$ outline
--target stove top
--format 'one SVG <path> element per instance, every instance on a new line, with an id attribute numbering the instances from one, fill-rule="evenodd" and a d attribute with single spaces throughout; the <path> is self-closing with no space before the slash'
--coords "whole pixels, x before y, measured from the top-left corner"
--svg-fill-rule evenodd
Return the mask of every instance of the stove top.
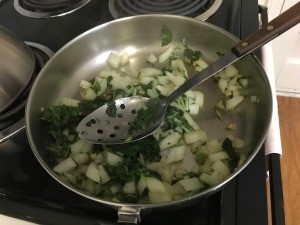
<path id="1" fill-rule="evenodd" d="M 8 141 L 0 144 L 0 213 L 41 224 L 70 224 L 74 225 L 81 224 L 117 224 L 117 212 L 91 200 L 82 197 L 68 190 L 51 178 L 38 162 L 30 148 L 24 131 Z M 249 166 L 234 179 L 225 185 L 224 189 L 188 207 L 158 212 L 150 212 L 143 215 L 141 224 L 158 224 L 215 225 L 267 225 L 265 166 L 264 148 L 262 148 Z M 0 23 L 18 35 L 22 40 L 32 43 L 37 43 L 44 46 L 51 51 L 56 51 L 73 38 L 90 28 L 114 19 L 114 15 L 110 12 L 109 8 L 112 1 L 98 0 L 92 0 L 82 8 L 63 16 L 44 19 L 31 18 L 23 15 L 16 10 L 12 1 L 7 1 L 0 6 Z M 239 0 L 222 0 L 219 8 L 212 16 L 208 17 L 207 21 L 227 30 L 241 39 L 258 28 L 258 6 L 257 1 Z M 126 1 L 126 4 L 148 4 L 148 0 L 142 1 Z M 18 121 L 24 115 L 19 113 L 13 117 L 13 121 Z M 157 5 L 163 4 L 164 1 L 152 0 Z M 208 1 L 192 1 L 203 3 Z M 125 2 L 114 0 L 122 4 Z M 193 2 L 187 0 L 181 2 Z"/>

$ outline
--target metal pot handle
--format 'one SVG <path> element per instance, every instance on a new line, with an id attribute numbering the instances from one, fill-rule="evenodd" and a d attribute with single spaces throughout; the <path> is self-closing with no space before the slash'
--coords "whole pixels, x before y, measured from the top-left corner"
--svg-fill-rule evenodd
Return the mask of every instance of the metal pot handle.
<path id="1" fill-rule="evenodd" d="M 123 206 L 119 208 L 118 209 L 118 223 L 133 224 L 139 224 L 141 219 L 140 216 L 140 208 L 131 207 L 127 206 Z"/>
<path id="2" fill-rule="evenodd" d="M 25 129 L 26 125 L 25 124 L 25 117 L 19 120 L 19 121 L 0 132 L 0 143 L 3 143 L 11 138 Z"/>

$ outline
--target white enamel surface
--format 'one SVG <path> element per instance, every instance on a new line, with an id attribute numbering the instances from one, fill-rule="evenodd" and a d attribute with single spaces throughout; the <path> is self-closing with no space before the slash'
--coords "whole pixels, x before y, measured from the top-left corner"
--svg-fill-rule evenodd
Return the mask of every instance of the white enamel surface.
<path id="1" fill-rule="evenodd" d="M 274 66 L 274 73 L 275 77 L 276 91 L 277 95 L 295 97 L 300 97 L 300 36 L 300 23 L 298 25 L 288 31 L 272 41 L 272 45 Z M 259 4 L 264 5 L 268 7 L 268 11 L 269 19 L 270 20 L 277 16 L 289 8 L 293 5 L 299 1 L 297 0 L 259 0 Z"/>
<path id="2" fill-rule="evenodd" d="M 35 223 L 31 223 L 26 221 L 21 220 L 6 216 L 2 215 L 0 215 L 0 224 L 5 225 L 35 225 Z"/>

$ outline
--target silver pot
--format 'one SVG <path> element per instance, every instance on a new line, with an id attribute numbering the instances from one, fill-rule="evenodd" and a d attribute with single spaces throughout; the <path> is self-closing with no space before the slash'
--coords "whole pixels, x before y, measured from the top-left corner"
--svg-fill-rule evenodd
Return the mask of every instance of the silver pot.
<path id="1" fill-rule="evenodd" d="M 42 69 L 32 87 L 28 100 L 26 110 L 26 130 L 31 147 L 37 159 L 48 173 L 61 184 L 77 194 L 118 210 L 120 222 L 138 222 L 142 212 L 153 210 L 171 209 L 175 207 L 183 207 L 194 203 L 201 198 L 215 192 L 220 189 L 229 181 L 243 170 L 251 161 L 257 153 L 264 141 L 270 123 L 272 107 L 271 89 L 266 75 L 260 63 L 254 55 L 248 55 L 235 64 L 243 75 L 248 76 L 251 84 L 247 91 L 246 95 L 255 95 L 260 99 L 259 104 L 251 103 L 249 99 L 234 112 L 230 113 L 222 121 L 217 118 L 213 111 L 214 105 L 221 96 L 217 91 L 217 86 L 213 81 L 209 80 L 195 88 L 205 93 L 206 104 L 204 110 L 197 119 L 202 128 L 207 131 L 209 136 L 215 138 L 220 138 L 227 135 L 223 125 L 235 120 L 239 125 L 235 134 L 246 141 L 245 151 L 249 153 L 246 162 L 228 178 L 221 183 L 192 196 L 181 200 L 157 204 L 132 204 L 116 203 L 104 200 L 88 194 L 72 186 L 60 178 L 52 169 L 43 150 L 51 143 L 46 124 L 41 121 L 41 108 L 50 106 L 56 103 L 63 97 L 69 97 L 74 98 L 78 97 L 78 85 L 81 79 L 89 80 L 106 67 L 106 58 L 111 51 L 121 52 L 125 51 L 129 53 L 132 67 L 139 68 L 143 65 L 145 57 L 152 53 L 161 52 L 160 42 L 159 38 L 162 25 L 166 25 L 174 33 L 173 42 L 179 44 L 184 37 L 192 49 L 200 49 L 208 62 L 212 63 L 217 57 L 217 52 L 225 52 L 240 41 L 236 37 L 217 27 L 207 23 L 184 17 L 167 15 L 144 15 L 117 20 L 101 25 L 90 30 L 77 37 L 67 44 L 54 55 Z"/>
<path id="2" fill-rule="evenodd" d="M 35 60 L 34 55 L 30 48 L 14 34 L 6 28 L 0 25 L 0 58 L 1 56 L 0 65 L 0 105 L 0 113 L 2 113 L 18 99 L 26 89 L 28 86 L 34 73 L 35 65 Z"/>

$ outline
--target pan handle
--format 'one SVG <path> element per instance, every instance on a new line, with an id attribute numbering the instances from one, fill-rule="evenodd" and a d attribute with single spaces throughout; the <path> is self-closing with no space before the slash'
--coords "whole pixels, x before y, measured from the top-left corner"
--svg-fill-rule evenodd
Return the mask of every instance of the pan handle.
<path id="1" fill-rule="evenodd" d="M 26 125 L 25 124 L 25 117 L 19 120 L 19 121 L 0 132 L 0 144 L 3 143 L 11 138 L 22 131 L 25 130 Z"/>
<path id="2" fill-rule="evenodd" d="M 233 52 L 240 57 L 250 52 L 258 46 L 265 44 L 286 31 L 296 25 L 300 22 L 300 1 L 294 5 L 290 8 L 274 19 L 264 26 L 259 30 L 251 35 L 247 37 L 243 40 L 237 45 L 232 48 Z"/>
<path id="3" fill-rule="evenodd" d="M 141 220 L 140 215 L 141 208 L 137 208 L 128 206 L 121 206 L 118 210 L 118 223 L 133 224 L 139 224 Z"/>

